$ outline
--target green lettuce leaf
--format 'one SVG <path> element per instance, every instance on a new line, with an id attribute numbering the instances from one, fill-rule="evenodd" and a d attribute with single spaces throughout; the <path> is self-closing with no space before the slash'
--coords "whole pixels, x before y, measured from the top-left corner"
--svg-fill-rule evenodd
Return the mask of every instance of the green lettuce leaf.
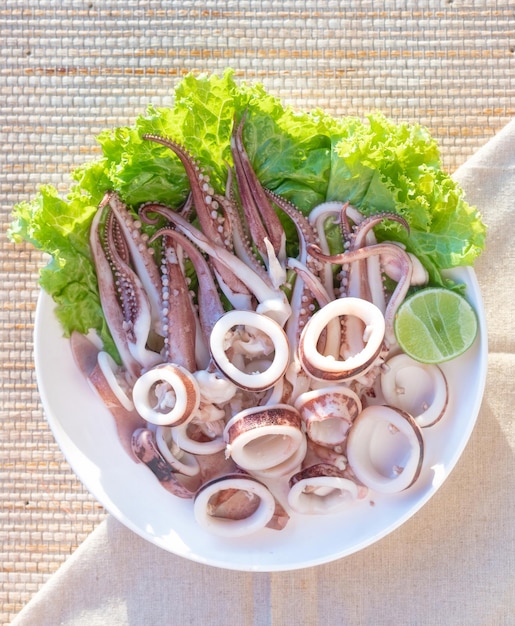
<path id="1" fill-rule="evenodd" d="M 70 194 L 68 200 L 61 199 L 54 188 L 50 186 L 43 186 L 35 198 L 28 202 L 18 203 L 13 212 L 13 220 L 8 234 L 14 242 L 26 241 L 50 256 L 49 262 L 40 272 L 40 286 L 51 295 L 56 304 L 55 312 L 61 324 L 65 336 L 69 336 L 74 329 L 85 334 L 92 329 L 97 331 L 106 348 L 116 359 L 117 353 L 104 317 L 99 297 L 97 279 L 89 248 L 89 226 L 101 196 L 98 194 L 93 204 L 89 195 L 75 188 Z M 101 174 L 98 166 L 91 166 L 89 170 L 96 169 L 94 179 L 97 183 Z"/>
<path id="2" fill-rule="evenodd" d="M 477 210 L 466 202 L 462 190 L 441 168 L 438 146 L 425 127 L 415 124 L 397 124 L 378 113 L 371 113 L 365 121 L 354 117 L 335 118 L 319 110 L 307 112 L 296 111 L 266 91 L 262 85 L 236 81 L 232 71 L 228 70 L 221 75 L 187 75 L 177 86 L 172 108 L 151 107 L 130 126 L 106 130 L 97 139 L 103 156 L 73 171 L 69 195 L 62 199 L 53 187 L 43 186 L 34 200 L 19 203 L 14 209 L 9 235 L 14 242 L 26 241 L 51 256 L 49 263 L 41 272 L 41 285 L 57 302 L 57 314 L 67 335 L 76 330 L 97 329 L 111 353 L 115 353 L 100 305 L 95 273 L 88 246 L 88 233 L 91 220 L 102 197 L 107 190 L 115 190 L 132 209 L 147 201 L 163 202 L 173 207 L 180 207 L 188 196 L 188 184 L 184 169 L 176 156 L 164 146 L 141 139 L 145 133 L 166 136 L 186 146 L 209 174 L 213 186 L 220 194 L 226 191 L 228 168 L 232 165 L 230 142 L 233 124 L 245 116 L 244 143 L 261 183 L 290 200 L 306 214 L 316 205 L 327 200 L 349 201 L 367 215 L 384 212 L 401 214 L 410 225 L 409 235 L 397 222 L 387 221 L 376 229 L 378 240 L 398 240 L 422 260 L 434 284 L 446 284 L 441 270 L 462 265 L 471 265 L 485 247 L 485 227 Z M 295 254 L 295 228 L 284 218 L 291 254 Z M 337 246 L 338 229 L 328 234 Z"/>

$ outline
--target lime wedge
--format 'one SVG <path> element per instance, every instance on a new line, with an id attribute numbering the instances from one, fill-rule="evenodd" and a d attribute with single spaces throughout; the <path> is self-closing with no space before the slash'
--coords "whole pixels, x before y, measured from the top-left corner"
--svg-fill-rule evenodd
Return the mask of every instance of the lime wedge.
<path id="1" fill-rule="evenodd" d="M 457 293 L 444 288 L 425 288 L 410 296 L 399 307 L 394 323 L 394 330 L 396 338 L 402 350 L 415 360 L 424 363 L 439 363 L 450 360 L 464 353 L 474 342 L 478 329 L 478 323 L 476 314 L 473 308 L 465 298 Z"/>

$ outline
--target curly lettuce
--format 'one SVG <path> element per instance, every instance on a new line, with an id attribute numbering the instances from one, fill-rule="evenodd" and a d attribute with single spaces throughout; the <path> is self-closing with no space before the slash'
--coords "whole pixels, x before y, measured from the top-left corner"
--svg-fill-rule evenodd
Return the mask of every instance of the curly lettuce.
<path id="1" fill-rule="evenodd" d="M 43 186 L 32 200 L 15 205 L 8 235 L 15 242 L 25 241 L 50 255 L 49 264 L 41 271 L 40 284 L 56 301 L 56 313 L 67 336 L 74 330 L 85 332 L 95 328 L 108 348 L 114 350 L 100 305 L 97 282 L 88 244 L 88 233 L 91 220 L 105 191 L 114 189 L 131 208 L 148 201 L 158 201 L 179 207 L 188 195 L 188 184 L 184 169 L 175 155 L 159 144 L 141 139 L 145 133 L 167 136 L 186 146 L 210 174 L 211 182 L 218 192 L 225 192 L 228 169 L 232 164 L 230 141 L 234 121 L 245 115 L 244 143 L 261 183 L 290 200 L 305 213 L 324 200 L 349 201 L 367 215 L 387 211 L 401 214 L 411 226 L 409 235 L 397 222 L 386 222 L 375 231 L 379 239 L 400 241 L 424 263 L 434 284 L 445 284 L 441 270 L 473 263 L 485 247 L 485 227 L 477 210 L 466 202 L 462 190 L 441 167 L 438 146 L 425 127 L 415 124 L 397 124 L 378 113 L 372 113 L 364 121 L 354 117 L 335 118 L 320 110 L 301 112 L 287 106 L 258 84 L 238 83 L 230 69 L 220 75 L 187 75 L 176 87 L 172 108 L 151 107 L 130 126 L 106 130 L 97 137 L 102 156 L 73 171 L 69 194 L 63 199 L 51 186 Z"/>

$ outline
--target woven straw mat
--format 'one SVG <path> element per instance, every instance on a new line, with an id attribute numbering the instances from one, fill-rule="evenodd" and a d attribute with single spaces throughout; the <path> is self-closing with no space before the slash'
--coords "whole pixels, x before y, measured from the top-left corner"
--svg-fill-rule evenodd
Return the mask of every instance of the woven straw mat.
<path id="1" fill-rule="evenodd" d="M 422 122 L 440 143 L 444 169 L 452 172 L 514 116 L 515 15 L 513 2 L 442 0 L 416 2 L 376 1 L 346 3 L 334 0 L 178 1 L 134 0 L 3 0 L 0 10 L 1 204 L 2 219 L 0 300 L 1 450 L 0 514 L 1 622 L 5 625 L 107 514 L 71 472 L 45 421 L 36 386 L 33 359 L 34 314 L 38 295 L 38 270 L 46 261 L 28 246 L 14 246 L 4 235 L 14 203 L 30 199 L 40 184 L 49 183 L 65 192 L 68 172 L 97 153 L 94 137 L 105 128 L 129 123 L 150 104 L 170 105 L 175 84 L 185 73 L 220 72 L 230 65 L 240 79 L 257 80 L 286 102 L 301 108 L 323 107 L 331 114 L 364 116 L 377 108 L 395 120 Z"/>

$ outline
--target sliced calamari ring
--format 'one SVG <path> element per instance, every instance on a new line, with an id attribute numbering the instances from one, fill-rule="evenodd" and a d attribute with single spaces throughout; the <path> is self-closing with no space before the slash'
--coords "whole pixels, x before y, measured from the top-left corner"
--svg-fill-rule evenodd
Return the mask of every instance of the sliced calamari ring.
<path id="1" fill-rule="evenodd" d="M 425 428 L 433 425 L 439 421 L 445 412 L 448 401 L 448 385 L 444 374 L 438 365 L 421 363 L 404 354 L 398 354 L 387 361 L 382 371 L 380 379 L 382 393 L 387 404 L 401 409 L 413 416 L 419 426 Z"/>
<path id="2" fill-rule="evenodd" d="M 333 447 L 342 445 L 346 439 L 348 431 L 353 421 L 362 410 L 362 404 L 358 395 L 350 388 L 340 384 L 328 386 L 318 389 L 310 390 L 299 395 L 296 400 L 294 406 L 298 410 L 305 425 L 307 434 L 312 441 L 321 445 Z"/>
<path id="3" fill-rule="evenodd" d="M 356 419 L 348 434 L 346 451 L 348 462 L 357 479 L 372 490 L 382 493 L 397 493 L 413 485 L 420 473 L 423 459 L 424 445 L 420 428 L 412 416 L 398 409 L 380 405 L 371 405 L 364 409 Z"/>
<path id="4" fill-rule="evenodd" d="M 374 364 L 382 349 L 385 332 L 385 319 L 379 308 L 373 304 L 360 298 L 350 297 L 345 297 L 331 301 L 314 314 L 305 326 L 299 341 L 299 356 L 302 366 L 307 373 L 317 380 L 338 381 L 344 381 L 353 379 L 367 372 Z M 360 351 L 343 360 L 337 359 L 330 355 L 325 355 L 319 352 L 317 345 L 324 330 L 331 321 L 341 316 L 350 316 L 355 317 L 362 321 L 365 327 L 364 334 L 362 339 L 363 347 Z"/>
<path id="5" fill-rule="evenodd" d="M 238 466 L 248 471 L 263 471 L 279 465 L 289 460 L 298 450 L 302 446 L 305 436 L 301 428 L 301 420 L 297 410 L 288 405 L 280 404 L 271 406 L 254 407 L 241 411 L 231 418 L 224 429 L 224 438 L 227 444 L 226 452 Z"/>
<path id="6" fill-rule="evenodd" d="M 255 391 L 259 391 L 271 388 L 284 374 L 289 364 L 289 346 L 285 332 L 277 322 L 267 316 L 251 311 L 234 310 L 226 313 L 215 324 L 210 336 L 210 349 L 213 360 L 222 373 L 235 384 L 241 388 Z M 274 348 L 274 355 L 268 368 L 262 371 L 248 373 L 238 368 L 228 357 L 226 351 L 226 337 L 234 327 L 245 326 L 257 329 L 269 338 Z"/>
<path id="7" fill-rule="evenodd" d="M 306 468 L 291 477 L 289 482 L 290 486 L 287 499 L 290 507 L 295 511 L 302 514 L 328 514 L 338 512 L 348 507 L 350 502 L 357 500 L 359 496 L 358 485 L 344 476 L 341 470 L 329 464 L 321 463 Z"/>
<path id="8" fill-rule="evenodd" d="M 165 460 L 169 463 L 173 470 L 181 474 L 189 476 L 195 476 L 199 474 L 200 468 L 198 461 L 194 455 L 179 448 L 174 441 L 172 435 L 172 427 L 162 425 L 155 428 L 155 437 L 157 448 Z"/>
<path id="9" fill-rule="evenodd" d="M 131 443 L 136 458 L 146 465 L 159 481 L 164 488 L 175 496 L 188 499 L 193 498 L 196 491 L 200 486 L 200 482 L 197 476 L 191 477 L 182 475 L 175 471 L 161 453 L 156 443 L 155 434 L 151 429 L 145 428 L 137 428 L 133 434 Z"/>
<path id="10" fill-rule="evenodd" d="M 142 418 L 153 424 L 160 425 L 177 425 L 185 422 L 193 417 L 200 404 L 200 390 L 197 382 L 191 373 L 183 367 L 173 364 L 162 364 L 147 371 L 138 378 L 133 388 L 133 401 L 136 409 Z"/>
<path id="11" fill-rule="evenodd" d="M 260 470 L 256 469 L 249 471 L 254 477 L 264 480 L 277 479 L 288 477 L 297 472 L 300 471 L 307 452 L 308 442 L 307 437 L 303 436 L 299 441 L 298 448 L 287 459 L 280 463 Z"/>
<path id="12" fill-rule="evenodd" d="M 194 455 L 205 455 L 214 454 L 225 449 L 226 445 L 223 435 L 223 433 L 209 440 L 200 440 L 191 436 L 189 431 L 192 423 L 188 421 L 171 428 L 171 436 L 176 446 L 184 451 Z"/>
<path id="13" fill-rule="evenodd" d="M 223 537 L 236 537 L 248 535 L 258 531 L 267 526 L 274 514 L 276 506 L 275 498 L 266 486 L 252 477 L 241 474 L 231 474 L 214 479 L 202 485 L 196 494 L 194 500 L 194 517 L 200 526 L 210 532 Z"/>

